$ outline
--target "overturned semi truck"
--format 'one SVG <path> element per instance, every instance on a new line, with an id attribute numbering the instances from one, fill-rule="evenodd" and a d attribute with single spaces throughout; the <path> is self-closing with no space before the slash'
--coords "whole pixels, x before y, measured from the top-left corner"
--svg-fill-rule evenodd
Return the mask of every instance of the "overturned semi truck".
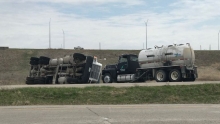
<path id="1" fill-rule="evenodd" d="M 75 53 L 73 54 L 64 56 L 63 58 L 59 58 L 53 59 L 47 57 L 41 56 L 39 58 L 35 57 L 31 57 L 30 60 L 30 71 L 28 77 L 26 77 L 26 84 L 73 84 L 94 83 L 98 83 L 101 75 L 102 64 L 97 62 L 97 57 L 87 56 L 83 54 L 79 53 Z"/>
<path id="2" fill-rule="evenodd" d="M 169 82 L 190 81 L 195 81 L 195 80 L 198 76 L 197 71 L 197 67 L 195 64 L 195 56 L 194 51 L 190 45 L 189 43 L 185 44 L 177 44 L 159 47 L 157 46 L 156 45 L 154 49 L 148 49 L 140 51 L 138 56 L 136 55 L 130 54 L 126 54 L 119 56 L 119 59 L 117 64 L 107 65 L 105 67 L 102 71 L 102 79 L 104 83 L 121 82 L 143 82 L 147 80 L 155 80 L 158 82 L 164 82 L 171 81 Z"/>

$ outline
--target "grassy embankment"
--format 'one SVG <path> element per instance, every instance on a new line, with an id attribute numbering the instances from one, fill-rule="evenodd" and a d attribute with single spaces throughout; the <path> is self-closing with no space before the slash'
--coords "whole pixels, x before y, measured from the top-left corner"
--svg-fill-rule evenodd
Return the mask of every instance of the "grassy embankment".
<path id="1" fill-rule="evenodd" d="M 58 58 L 62 57 L 66 55 L 72 54 L 77 52 L 92 56 L 97 56 L 99 60 L 98 61 L 103 64 L 103 67 L 108 64 L 112 64 L 116 63 L 119 55 L 124 54 L 137 54 L 141 51 L 139 50 L 73 50 L 53 49 L 10 49 L 6 50 L 1 50 L 0 53 L 0 85 L 8 85 L 21 84 L 25 84 L 26 77 L 28 76 L 30 67 L 29 65 L 30 57 L 34 56 L 35 57 L 46 56 L 52 58 Z M 195 63 L 198 67 L 198 72 L 199 78 L 196 80 L 205 81 L 220 81 L 220 51 L 208 50 L 196 50 L 195 53 L 196 59 Z M 106 58 L 107 60 L 103 59 Z"/>
<path id="2" fill-rule="evenodd" d="M 0 90 L 0 106 L 11 105 L 75 105 L 96 104 L 94 105 L 101 104 L 199 104 L 197 103 L 206 104 L 220 104 L 220 84 L 204 84 L 202 85 L 175 86 L 148 87 L 138 87 L 140 86 L 124 88 L 104 87 L 97 87 L 75 88 L 28 88 L 5 90 L 7 89 Z"/>

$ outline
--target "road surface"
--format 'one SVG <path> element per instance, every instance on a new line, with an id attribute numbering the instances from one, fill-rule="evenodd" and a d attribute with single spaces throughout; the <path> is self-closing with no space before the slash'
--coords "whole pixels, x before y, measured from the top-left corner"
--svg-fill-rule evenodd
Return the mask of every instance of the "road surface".
<path id="1" fill-rule="evenodd" d="M 187 82 L 162 82 L 160 83 L 152 81 L 147 81 L 149 82 L 139 83 L 116 83 L 102 84 L 104 83 L 96 84 L 61 84 L 51 85 L 53 84 L 47 85 L 0 85 L 0 89 L 10 89 L 19 88 L 36 87 L 74 87 L 81 88 L 91 86 L 105 86 L 120 87 L 124 87 L 141 86 L 156 86 L 173 85 L 188 85 L 205 84 L 219 84 L 220 82 L 220 81 L 203 81 Z"/>
<path id="2" fill-rule="evenodd" d="M 51 106 L 22 106 L 0 107 L 0 123 L 3 124 L 220 124 L 220 105 L 216 104 L 215 105 L 211 104 L 206 105 L 200 104 L 185 104 L 155 105 L 150 105 L 85 105 Z"/>

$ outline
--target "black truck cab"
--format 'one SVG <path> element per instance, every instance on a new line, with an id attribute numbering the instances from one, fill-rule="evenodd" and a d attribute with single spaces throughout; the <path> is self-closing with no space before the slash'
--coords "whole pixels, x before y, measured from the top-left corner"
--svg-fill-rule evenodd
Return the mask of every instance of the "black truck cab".
<path id="1" fill-rule="evenodd" d="M 133 74 L 135 74 L 136 70 L 136 69 L 140 67 L 138 61 L 138 56 L 133 54 L 127 54 L 119 56 L 118 63 L 114 65 L 106 65 L 104 69 L 102 71 L 102 79 L 104 83 L 107 83 L 118 82 L 117 79 L 118 75 Z"/>

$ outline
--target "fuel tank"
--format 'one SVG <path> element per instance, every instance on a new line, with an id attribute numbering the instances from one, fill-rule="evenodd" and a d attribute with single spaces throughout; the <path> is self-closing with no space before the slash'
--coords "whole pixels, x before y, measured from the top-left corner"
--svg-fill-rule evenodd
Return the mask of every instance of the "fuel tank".
<path id="1" fill-rule="evenodd" d="M 193 67 L 195 62 L 195 56 L 194 51 L 191 47 L 189 43 L 185 44 L 187 45 L 182 44 L 176 45 L 160 46 L 162 47 L 155 46 L 155 48 L 153 49 L 149 49 L 140 51 L 138 58 L 139 64 L 141 68 L 155 68 L 165 66 L 184 66 Z"/>

